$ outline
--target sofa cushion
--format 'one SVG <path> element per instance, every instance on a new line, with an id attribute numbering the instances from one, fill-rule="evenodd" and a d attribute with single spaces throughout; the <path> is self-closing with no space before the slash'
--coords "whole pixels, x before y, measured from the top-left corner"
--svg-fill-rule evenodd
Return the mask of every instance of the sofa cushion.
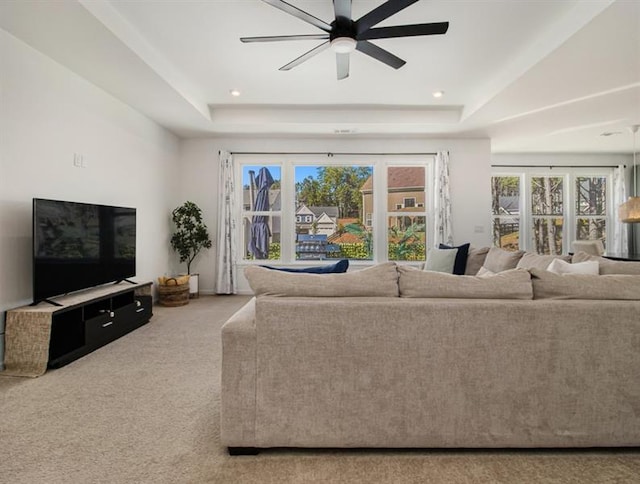
<path id="1" fill-rule="evenodd" d="M 516 268 L 529 269 L 534 268 L 543 269 L 547 269 L 552 262 L 557 259 L 568 262 L 571 260 L 571 256 L 555 255 L 543 255 L 537 254 L 530 252 L 525 252 L 520 259 L 517 264 Z"/>
<path id="2" fill-rule="evenodd" d="M 524 251 L 519 250 L 517 251 L 507 251 L 503 249 L 495 247 L 491 247 L 483 264 L 484 267 L 488 270 L 496 273 L 516 268 L 518 263 L 524 254 Z"/>
<path id="3" fill-rule="evenodd" d="M 502 272 L 489 277 L 473 276 L 460 276 L 430 271 L 422 271 L 409 266 L 398 266 L 400 297 L 423 298 L 459 298 L 482 299 L 532 299 L 533 292 L 530 274 L 527 270 L 515 269 Z"/>
<path id="4" fill-rule="evenodd" d="M 576 263 L 570 263 L 560 259 L 554 259 L 545 270 L 547 270 L 557 274 L 586 274 L 599 275 L 599 266 L 597 261 L 588 261 Z"/>
<path id="5" fill-rule="evenodd" d="M 588 254 L 581 251 L 574 254 L 572 260 L 573 263 L 588 261 L 597 261 L 599 264 L 599 271 L 601 275 L 606 274 L 617 274 L 640 275 L 640 262 L 626 261 L 617 261 L 601 257 Z"/>
<path id="6" fill-rule="evenodd" d="M 440 272 L 452 274 L 454 270 L 455 263 L 458 250 L 456 249 L 448 249 L 432 248 L 428 250 L 426 262 L 423 270 Z"/>
<path id="7" fill-rule="evenodd" d="M 470 246 L 470 242 L 459 246 L 450 246 L 443 244 L 439 244 L 439 249 L 457 249 L 457 252 L 456 256 L 453 270 L 453 274 L 460 275 L 464 275 L 465 273 L 467 261 Z"/>
<path id="8" fill-rule="evenodd" d="M 339 274 L 326 274 L 292 273 L 272 270 L 257 266 L 247 266 L 244 271 L 250 286 L 256 296 L 264 295 L 281 296 L 347 297 L 368 296 L 398 297 L 398 276 L 395 262 L 389 262 L 376 265 L 362 270 Z"/>
<path id="9" fill-rule="evenodd" d="M 485 247 L 479 248 L 470 247 L 467 258 L 466 266 L 464 274 L 467 275 L 476 275 L 481 267 L 483 266 L 485 260 L 490 249 L 489 247 Z"/>
<path id="10" fill-rule="evenodd" d="M 277 270 L 286 272 L 297 273 L 313 273 L 318 274 L 341 273 L 347 272 L 349 265 L 349 259 L 344 259 L 339 261 L 334 264 L 328 265 L 299 268 L 276 267 L 263 265 L 262 267 L 273 270 Z"/>
<path id="11" fill-rule="evenodd" d="M 640 276 L 615 274 L 603 275 L 581 274 L 557 274 L 544 270 L 533 268 L 531 272 L 535 299 L 581 299 L 640 300 Z"/>

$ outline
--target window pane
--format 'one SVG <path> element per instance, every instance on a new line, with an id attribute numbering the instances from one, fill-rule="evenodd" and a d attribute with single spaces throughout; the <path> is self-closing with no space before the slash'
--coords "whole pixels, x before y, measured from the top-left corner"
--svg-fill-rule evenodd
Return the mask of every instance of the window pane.
<path id="1" fill-rule="evenodd" d="M 519 218 L 497 217 L 493 219 L 493 245 L 500 248 L 510 251 L 515 251 L 519 250 L 520 246 L 519 230 L 520 228 Z"/>
<path id="2" fill-rule="evenodd" d="M 519 250 L 520 246 L 520 221 L 519 217 L 520 211 L 520 177 L 516 176 L 495 176 L 491 178 L 492 200 L 493 228 L 493 245 L 511 251 Z"/>
<path id="3" fill-rule="evenodd" d="M 404 216 L 392 216 L 388 217 L 388 256 L 389 260 L 407 261 L 424 261 L 426 258 L 425 243 L 426 231 L 426 220 L 424 216 L 418 216 L 406 215 Z"/>
<path id="4" fill-rule="evenodd" d="M 243 165 L 242 170 L 243 200 L 243 211 L 281 211 L 281 167 L 277 165 L 264 166 L 258 165 Z M 263 186 L 268 186 L 268 204 L 265 202 L 264 191 L 259 196 L 259 183 L 263 183 Z"/>
<path id="5" fill-rule="evenodd" d="M 592 217 L 590 218 L 578 218 L 576 222 L 577 223 L 576 238 L 578 240 L 585 240 L 602 239 L 604 245 L 606 237 L 606 218 L 598 218 Z"/>
<path id="6" fill-rule="evenodd" d="M 372 259 L 372 223 L 374 210 L 373 203 L 373 166 L 295 166 L 295 183 L 296 203 L 295 210 L 296 228 L 295 232 L 296 252 L 296 259 L 336 259 L 340 258 L 359 259 Z"/>
<path id="7" fill-rule="evenodd" d="M 555 255 L 562 253 L 563 217 L 533 217 L 533 247 L 535 252 L 539 254 Z"/>
<path id="8" fill-rule="evenodd" d="M 576 215 L 606 215 L 606 177 L 576 177 L 576 192 L 577 196 L 576 203 Z"/>
<path id="9" fill-rule="evenodd" d="M 281 218 L 278 216 L 253 216 L 245 215 L 242 219 L 242 243 L 244 260 L 280 260 L 280 250 Z"/>
<path id="10" fill-rule="evenodd" d="M 492 211 L 493 215 L 519 215 L 520 199 L 520 178 L 515 176 L 498 176 L 492 178 Z"/>
<path id="11" fill-rule="evenodd" d="M 388 167 L 387 174 L 388 191 L 387 198 L 387 211 L 412 211 L 423 212 L 425 208 L 425 168 L 421 166 L 411 167 L 404 167 L 397 166 L 393 167 Z"/>
<path id="12" fill-rule="evenodd" d="M 540 176 L 531 178 L 531 206 L 533 215 L 564 215 L 563 202 L 563 177 Z"/>

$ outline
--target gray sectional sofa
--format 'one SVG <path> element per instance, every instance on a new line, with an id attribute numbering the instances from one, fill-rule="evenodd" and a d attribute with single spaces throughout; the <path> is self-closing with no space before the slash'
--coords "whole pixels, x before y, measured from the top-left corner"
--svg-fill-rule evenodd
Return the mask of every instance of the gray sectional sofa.
<path id="1" fill-rule="evenodd" d="M 429 272 L 387 262 L 361 271 L 327 275 L 277 273 L 257 266 L 245 270 L 256 296 L 223 326 L 221 441 L 234 454 L 270 447 L 487 448 L 522 447 L 599 447 L 640 445 L 640 275 L 607 275 L 557 275 L 536 267 L 505 270 L 491 277 L 459 276 Z"/>

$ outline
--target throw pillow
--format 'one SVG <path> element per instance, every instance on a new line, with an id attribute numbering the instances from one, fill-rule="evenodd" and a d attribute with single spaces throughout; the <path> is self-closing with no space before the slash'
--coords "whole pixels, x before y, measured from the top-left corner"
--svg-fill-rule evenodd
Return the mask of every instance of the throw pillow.
<path id="1" fill-rule="evenodd" d="M 479 248 L 470 247 L 467 259 L 466 267 L 465 271 L 465 275 L 476 275 L 481 267 L 482 267 L 489 251 L 489 247 L 485 247 Z"/>
<path id="2" fill-rule="evenodd" d="M 599 275 L 599 265 L 597 261 L 587 261 L 573 264 L 560 259 L 554 259 L 545 270 L 558 274 L 586 274 Z"/>
<path id="3" fill-rule="evenodd" d="M 520 260 L 518 261 L 517 268 L 527 269 L 535 268 L 544 269 L 548 270 L 549 265 L 556 259 L 569 262 L 571 260 L 571 256 L 555 255 L 542 255 L 534 253 L 529 252 L 525 252 Z"/>
<path id="4" fill-rule="evenodd" d="M 507 270 L 516 268 L 519 261 L 525 253 L 521 250 L 515 251 L 509 251 L 495 247 L 491 247 L 484 262 L 483 266 L 490 271 L 495 272 L 501 272 Z"/>
<path id="5" fill-rule="evenodd" d="M 460 275 L 464 275 L 466 269 L 468 254 L 470 246 L 470 242 L 459 246 L 450 246 L 443 244 L 439 244 L 439 249 L 457 249 L 457 252 L 456 256 L 453 270 L 453 274 Z"/>
<path id="6" fill-rule="evenodd" d="M 244 273 L 252 290 L 256 296 L 269 295 L 273 296 L 324 297 L 350 297 L 367 296 L 398 297 L 398 291 L 396 263 L 392 262 L 386 262 L 358 271 L 335 274 L 292 273 L 281 271 L 275 271 L 259 266 L 249 266 L 244 269 Z"/>
<path id="7" fill-rule="evenodd" d="M 581 274 L 564 274 L 560 275 L 549 271 L 534 268 L 530 270 L 532 276 L 534 299 L 578 299 L 601 300 L 640 300 L 640 275 L 625 275 L 613 274 L 603 275 Z"/>
<path id="8" fill-rule="evenodd" d="M 626 261 L 617 261 L 598 256 L 594 256 L 581 251 L 573 255 L 572 262 L 575 263 L 587 261 L 597 261 L 599 265 L 600 274 L 617 274 L 640 275 L 640 262 Z"/>
<path id="9" fill-rule="evenodd" d="M 349 265 L 349 259 L 343 259 L 334 264 L 329 265 L 309 267 L 303 268 L 295 268 L 277 267 L 262 265 L 261 267 L 273 270 L 277 270 L 286 272 L 299 273 L 313 273 L 318 274 L 341 273 L 347 272 Z"/>
<path id="10" fill-rule="evenodd" d="M 481 266 L 476 275 L 476 276 L 481 277 L 490 277 L 496 275 L 497 273 L 490 271 L 483 266 Z"/>
<path id="11" fill-rule="evenodd" d="M 426 262 L 424 268 L 425 271 L 429 271 L 442 272 L 452 274 L 454 269 L 455 262 L 458 250 L 456 249 L 445 249 L 431 248 L 428 252 Z"/>
<path id="12" fill-rule="evenodd" d="M 531 277 L 528 271 L 520 269 L 515 269 L 502 272 L 491 277 L 457 275 L 438 272 L 424 271 L 408 266 L 398 266 L 400 295 L 409 298 L 458 298 L 481 299 L 533 299 L 533 293 Z"/>

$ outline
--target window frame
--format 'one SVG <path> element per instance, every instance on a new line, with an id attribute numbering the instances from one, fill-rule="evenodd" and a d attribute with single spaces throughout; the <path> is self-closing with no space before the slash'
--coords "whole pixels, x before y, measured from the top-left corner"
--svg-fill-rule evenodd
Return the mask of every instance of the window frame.
<path id="1" fill-rule="evenodd" d="M 237 186 L 241 187 L 236 194 L 236 215 L 238 222 L 236 226 L 236 235 L 239 245 L 237 265 L 263 265 L 266 260 L 254 260 L 244 259 L 242 232 L 242 216 L 255 213 L 242 210 L 242 174 L 244 165 L 259 166 L 279 166 L 281 171 L 281 211 L 268 213 L 273 216 L 279 216 L 281 225 L 280 260 L 268 260 L 269 265 L 307 266 L 311 263 L 315 264 L 334 263 L 335 259 L 327 260 L 296 260 L 295 255 L 295 166 L 371 166 L 373 170 L 373 204 L 374 210 L 372 215 L 373 245 L 372 259 L 351 259 L 350 264 L 354 266 L 368 266 L 388 261 L 387 221 L 389 216 L 399 212 L 388 211 L 387 196 L 387 177 L 388 167 L 425 166 L 425 205 L 420 212 L 412 212 L 412 215 L 426 214 L 426 247 L 432 246 L 435 239 L 434 228 L 434 215 L 431 210 L 433 193 L 435 155 L 424 154 L 418 155 L 403 154 L 385 155 L 376 155 L 355 154 L 351 155 L 299 154 L 234 154 Z M 396 261 L 403 264 L 416 265 L 418 262 Z M 256 215 L 263 215 L 267 213 L 255 212 Z M 284 208 L 291 207 L 291 211 Z"/>
<path id="2" fill-rule="evenodd" d="M 520 167 L 514 166 L 509 169 L 504 167 L 492 168 L 491 177 L 516 177 L 520 179 L 519 216 L 519 250 L 534 251 L 532 239 L 533 233 L 533 217 L 531 206 L 531 179 L 535 177 L 563 177 L 563 213 L 562 254 L 566 255 L 572 251 L 572 244 L 576 239 L 577 219 L 582 217 L 578 216 L 576 208 L 577 197 L 576 188 L 576 179 L 582 177 L 601 177 L 606 178 L 606 213 L 603 217 L 606 221 L 606 239 L 609 243 L 613 237 L 614 214 L 613 179 L 613 171 L 615 167 L 555 167 L 551 166 L 529 167 Z M 496 216 L 491 214 L 492 223 Z M 500 216 L 500 218 L 509 218 L 509 216 Z"/>

